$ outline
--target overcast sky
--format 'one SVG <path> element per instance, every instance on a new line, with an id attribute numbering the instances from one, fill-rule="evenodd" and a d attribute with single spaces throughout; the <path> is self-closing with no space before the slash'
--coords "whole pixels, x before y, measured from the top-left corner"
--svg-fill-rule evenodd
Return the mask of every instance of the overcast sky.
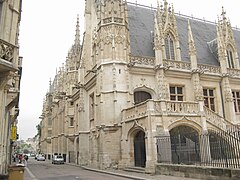
<path id="1" fill-rule="evenodd" d="M 84 30 L 84 12 L 85 0 L 70 0 L 66 1 L 62 0 L 23 0 L 22 15 L 20 26 L 20 34 L 19 38 L 20 46 L 20 54 L 23 58 L 23 69 L 20 94 L 20 114 L 18 118 L 18 131 L 20 138 L 25 140 L 33 137 L 37 134 L 36 126 L 40 121 L 39 116 L 41 115 L 43 102 L 44 97 L 49 88 L 49 80 L 54 78 L 57 69 L 62 66 L 66 59 L 67 53 L 74 41 L 76 23 L 78 13 L 80 20 L 81 41 Z M 211 21 L 217 21 L 218 16 L 222 13 L 222 5 L 226 11 L 226 15 L 230 20 L 233 27 L 240 27 L 240 21 L 239 0 L 201 0 L 197 1 L 189 0 L 168 0 L 169 4 L 173 4 L 176 13 L 180 13 L 186 15 Z M 137 0 L 138 5 L 139 4 L 157 7 L 157 0 Z M 136 3 L 136 0 L 128 0 L 128 2 Z"/>

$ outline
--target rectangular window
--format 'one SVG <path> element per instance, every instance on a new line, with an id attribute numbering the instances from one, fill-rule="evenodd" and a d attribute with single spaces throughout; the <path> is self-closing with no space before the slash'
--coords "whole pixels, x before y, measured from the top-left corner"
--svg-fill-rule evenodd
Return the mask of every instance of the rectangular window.
<path id="1" fill-rule="evenodd" d="M 175 101 L 183 101 L 183 87 L 181 86 L 170 86 L 170 100 Z"/>
<path id="2" fill-rule="evenodd" d="M 203 89 L 204 103 L 204 105 L 213 111 L 215 111 L 215 103 L 214 90 L 212 89 Z"/>
<path id="3" fill-rule="evenodd" d="M 74 126 L 74 119 L 75 118 L 71 117 L 70 118 L 69 126 Z"/>
<path id="4" fill-rule="evenodd" d="M 240 91 L 232 91 L 233 96 L 233 100 L 234 104 L 235 112 L 238 112 L 239 114 L 240 110 Z"/>

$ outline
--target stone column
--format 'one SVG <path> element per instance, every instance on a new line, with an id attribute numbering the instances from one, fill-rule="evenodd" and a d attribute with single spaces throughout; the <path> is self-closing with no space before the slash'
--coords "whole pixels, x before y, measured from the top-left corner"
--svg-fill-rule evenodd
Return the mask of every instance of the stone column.
<path id="1" fill-rule="evenodd" d="M 165 130 L 165 131 L 162 129 L 156 138 L 157 152 L 157 161 L 161 163 L 171 163 L 172 161 L 171 143 L 170 135 L 168 130 Z"/>
<path id="2" fill-rule="evenodd" d="M 147 106 L 147 110 L 148 116 L 147 121 L 148 125 L 148 129 L 145 136 L 146 136 L 146 168 L 146 172 L 153 173 L 155 173 L 155 164 L 157 161 L 157 155 L 156 140 L 153 135 L 154 133 L 152 132 L 156 131 L 154 126 L 153 128 L 152 124 L 153 120 L 152 119 L 152 115 L 154 112 L 154 102 L 152 101 L 148 101 Z"/>
<path id="3" fill-rule="evenodd" d="M 200 101 L 199 102 L 200 112 L 201 116 L 202 130 L 202 132 L 199 137 L 200 153 L 201 163 L 207 163 L 211 161 L 211 153 L 210 148 L 209 135 L 207 127 L 207 122 L 206 117 L 204 111 L 204 101 L 202 100 Z"/>

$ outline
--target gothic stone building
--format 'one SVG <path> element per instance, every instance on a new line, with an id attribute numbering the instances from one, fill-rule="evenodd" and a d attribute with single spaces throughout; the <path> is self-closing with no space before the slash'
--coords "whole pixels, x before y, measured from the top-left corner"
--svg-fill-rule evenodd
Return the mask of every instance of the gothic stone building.
<path id="1" fill-rule="evenodd" d="M 52 154 L 62 154 L 67 162 L 93 166 L 103 169 L 114 167 L 122 168 L 130 166 L 136 166 L 145 167 L 147 171 L 153 171 L 156 161 L 169 162 L 174 158 L 167 147 L 171 148 L 168 142 L 162 143 L 162 146 L 157 146 L 157 137 L 170 137 L 177 133 L 181 135 L 185 132 L 193 132 L 199 136 L 207 133 L 211 130 L 226 131 L 228 127 L 240 124 L 240 70 L 239 66 L 240 40 L 240 31 L 232 28 L 223 9 L 217 23 L 213 23 L 175 14 L 174 9 L 165 1 L 155 9 L 129 3 L 125 3 L 121 0 L 85 0 L 85 30 L 82 44 L 80 45 L 79 21 L 77 24 L 75 42 L 68 54 L 65 65 L 60 68 L 50 86 L 49 90 L 44 101 L 41 125 L 41 151 L 50 159 Z M 200 143 L 200 151 L 208 151 L 204 145 Z"/>
<path id="2" fill-rule="evenodd" d="M 22 59 L 19 55 L 18 37 L 21 11 L 21 0 L 15 0 L 11 1 L 7 0 L 0 0 L 0 176 L 8 174 L 7 168 L 11 161 L 10 161 L 12 145 L 16 139 L 16 134 L 17 118 L 19 113 L 19 109 L 18 105 L 19 101 L 20 83 L 22 66 Z"/>

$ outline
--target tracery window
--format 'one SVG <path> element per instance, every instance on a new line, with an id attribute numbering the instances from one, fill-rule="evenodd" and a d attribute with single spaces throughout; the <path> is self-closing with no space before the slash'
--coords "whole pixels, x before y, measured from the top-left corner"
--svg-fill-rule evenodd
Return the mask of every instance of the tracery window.
<path id="1" fill-rule="evenodd" d="M 165 39 L 165 45 L 166 59 L 175 60 L 175 56 L 174 43 L 173 38 L 169 33 L 168 35 Z"/>
<path id="2" fill-rule="evenodd" d="M 183 96 L 184 98 L 183 91 L 183 87 L 181 86 L 170 86 L 170 100 L 175 101 L 183 101 Z"/>
<path id="3" fill-rule="evenodd" d="M 230 68 L 234 68 L 234 60 L 233 51 L 231 47 L 228 47 L 227 49 L 227 53 L 228 67 Z"/>
<path id="4" fill-rule="evenodd" d="M 215 111 L 215 101 L 214 90 L 212 89 L 203 89 L 204 103 L 204 105 L 213 111 Z"/>
<path id="5" fill-rule="evenodd" d="M 239 114 L 240 110 L 240 92 L 238 91 L 232 91 L 233 96 L 233 100 L 234 104 L 235 112 L 238 112 Z"/>
<path id="6" fill-rule="evenodd" d="M 151 99 L 151 97 L 152 99 L 151 94 L 148 93 L 143 91 L 136 91 L 138 92 L 134 92 L 134 103 L 137 104 L 138 104 L 147 100 L 147 99 Z"/>

